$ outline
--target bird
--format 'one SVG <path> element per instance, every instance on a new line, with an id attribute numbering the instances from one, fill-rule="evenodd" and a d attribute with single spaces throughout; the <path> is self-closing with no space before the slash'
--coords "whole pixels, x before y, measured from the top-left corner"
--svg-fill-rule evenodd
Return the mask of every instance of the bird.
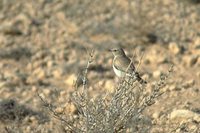
<path id="1" fill-rule="evenodd" d="M 141 78 L 141 77 L 138 72 L 137 72 L 135 67 L 133 63 L 132 63 L 130 58 L 125 54 L 124 50 L 120 47 L 116 47 L 109 50 L 110 51 L 111 51 L 114 56 L 113 60 L 112 65 L 114 72 L 117 76 L 121 78 L 122 77 L 128 76 L 129 77 L 135 78 L 139 83 L 143 85 L 143 84 L 147 84 L 147 82 Z"/>

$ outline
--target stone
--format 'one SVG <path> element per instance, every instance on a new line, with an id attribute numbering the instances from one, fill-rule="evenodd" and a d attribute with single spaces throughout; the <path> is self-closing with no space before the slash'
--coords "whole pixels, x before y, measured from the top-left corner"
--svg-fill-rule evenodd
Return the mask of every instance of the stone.
<path id="1" fill-rule="evenodd" d="M 157 70 L 153 72 L 153 77 L 156 78 L 160 77 L 161 75 L 161 71 L 159 70 Z"/>
<path id="2" fill-rule="evenodd" d="M 179 54 L 181 52 L 181 48 L 179 47 L 177 43 L 173 42 L 171 42 L 168 47 L 171 53 L 172 52 L 174 54 Z"/>
<path id="3" fill-rule="evenodd" d="M 199 58 L 199 56 L 192 56 L 190 62 L 190 66 L 192 66 L 196 64 Z"/>
<path id="4" fill-rule="evenodd" d="M 171 91 L 178 89 L 177 88 L 177 86 L 173 84 L 174 85 L 169 86 L 168 90 L 169 89 Z"/>
<path id="5" fill-rule="evenodd" d="M 114 93 L 115 86 L 113 80 L 107 80 L 104 82 L 104 86 L 106 90 L 112 93 L 113 91 Z"/>
<path id="6" fill-rule="evenodd" d="M 149 74 L 145 73 L 147 74 L 142 75 L 142 78 L 145 80 L 149 80 L 150 78 L 150 74 Z"/>
<path id="7" fill-rule="evenodd" d="M 0 27 L 0 32 L 1 32 L 7 35 L 21 35 L 24 33 L 21 31 L 22 30 L 17 27 L 13 25 L 4 25 Z"/>
<path id="8" fill-rule="evenodd" d="M 36 86 L 32 86 L 31 91 L 33 92 L 37 92 L 37 90 L 38 90 Z"/>
<path id="9" fill-rule="evenodd" d="M 26 80 L 26 83 L 30 84 L 34 84 L 37 83 L 37 79 L 33 76 L 29 76 Z"/>
<path id="10" fill-rule="evenodd" d="M 6 86 L 7 84 L 8 83 L 4 81 L 0 81 L 0 89 Z"/>
<path id="11" fill-rule="evenodd" d="M 64 73 L 61 69 L 57 69 L 52 72 L 53 76 L 54 77 L 58 79 L 61 78 Z"/>
<path id="12" fill-rule="evenodd" d="M 160 117 L 162 113 L 159 111 L 155 112 L 154 112 L 152 116 L 155 120 L 156 119 L 160 118 Z"/>
<path id="13" fill-rule="evenodd" d="M 37 122 L 37 118 L 34 116 L 30 116 L 30 118 L 29 118 L 31 122 Z"/>
<path id="14" fill-rule="evenodd" d="M 25 97 L 25 96 L 28 96 L 28 92 L 26 91 L 24 91 L 20 94 Z M 28 97 L 26 97 L 26 98 L 27 98 Z"/>
<path id="15" fill-rule="evenodd" d="M 56 113 L 61 114 L 63 113 L 64 109 L 61 107 L 57 107 L 55 110 Z"/>
<path id="16" fill-rule="evenodd" d="M 191 119 L 196 121 L 199 122 L 200 122 L 200 114 L 198 114 L 189 110 L 180 109 L 178 110 L 173 110 L 175 111 L 171 112 L 170 117 L 171 120 L 182 120 L 180 121 L 184 120 L 183 121 L 191 120 Z"/>
<path id="17" fill-rule="evenodd" d="M 48 96 L 49 94 L 50 96 L 51 91 L 48 89 L 43 89 L 43 93 Z"/>
<path id="18" fill-rule="evenodd" d="M 183 61 L 186 66 L 190 67 L 196 64 L 197 60 L 198 60 L 198 56 L 194 55 L 187 55 L 183 57 Z"/>
<path id="19" fill-rule="evenodd" d="M 197 73 L 196 75 L 200 78 L 200 71 L 198 72 Z"/>
<path id="20" fill-rule="evenodd" d="M 195 39 L 194 44 L 195 45 L 193 45 L 195 49 L 200 49 L 200 38 L 199 37 Z"/>
<path id="21" fill-rule="evenodd" d="M 74 74 L 72 74 L 68 76 L 64 82 L 66 84 L 70 86 L 74 86 L 77 79 L 77 76 Z"/>
<path id="22" fill-rule="evenodd" d="M 69 93 L 68 92 L 63 90 L 63 91 L 60 92 L 60 96 L 63 97 L 67 97 L 65 96 Z"/>
<path id="23" fill-rule="evenodd" d="M 50 68 L 54 66 L 55 65 L 56 65 L 55 61 L 50 60 L 48 61 L 47 62 L 47 67 Z"/>
<path id="24" fill-rule="evenodd" d="M 45 78 L 45 71 L 40 71 L 37 76 L 38 79 L 41 80 Z"/>
<path id="25" fill-rule="evenodd" d="M 200 55 L 199 55 L 196 63 L 199 67 L 200 65 Z"/>
<path id="26" fill-rule="evenodd" d="M 66 114 L 67 113 L 75 113 L 77 110 L 74 104 L 70 103 L 68 103 L 64 105 L 65 107 Z"/>
<path id="27" fill-rule="evenodd" d="M 40 68 L 38 68 L 33 71 L 33 75 L 35 75 L 38 80 L 41 80 L 45 78 L 46 76 L 45 70 L 43 70 L 43 69 L 39 67 Z"/>
<path id="28" fill-rule="evenodd" d="M 195 80 L 193 79 L 186 81 L 183 85 L 184 88 L 189 88 L 195 85 Z"/>

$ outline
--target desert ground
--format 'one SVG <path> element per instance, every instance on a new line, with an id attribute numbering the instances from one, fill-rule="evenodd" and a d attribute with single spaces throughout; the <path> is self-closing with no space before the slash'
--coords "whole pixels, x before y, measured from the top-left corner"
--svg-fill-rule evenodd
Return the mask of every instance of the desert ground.
<path id="1" fill-rule="evenodd" d="M 157 98 L 156 102 L 152 105 L 144 110 L 143 114 L 151 119 L 152 123 L 152 128 L 147 132 L 154 133 L 167 133 L 171 132 L 184 133 L 200 133 L 200 0 L 65 0 L 1 0 L 0 3 L 0 133 L 49 133 L 64 132 L 60 121 L 54 117 L 43 105 L 38 93 L 50 103 L 58 106 L 57 113 L 61 107 L 65 113 L 72 114 L 78 113 L 70 98 L 75 89 L 74 85 L 78 76 L 83 70 L 87 63 L 89 55 L 93 51 L 93 61 L 88 70 L 88 83 L 90 87 L 89 91 L 92 97 L 113 92 L 119 81 L 118 77 L 113 73 L 112 64 L 113 55 L 108 50 L 111 48 L 119 46 L 123 48 L 128 56 L 133 59 L 133 63 L 138 67 L 138 71 L 147 82 L 146 91 L 150 93 L 154 85 L 159 79 L 162 74 L 167 72 L 171 65 L 173 65 L 173 71 L 162 90 L 164 94 Z"/>

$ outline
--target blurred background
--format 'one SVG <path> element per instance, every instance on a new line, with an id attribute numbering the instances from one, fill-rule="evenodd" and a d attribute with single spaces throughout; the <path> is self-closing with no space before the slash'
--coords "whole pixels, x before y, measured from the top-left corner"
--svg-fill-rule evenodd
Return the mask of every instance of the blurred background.
<path id="1" fill-rule="evenodd" d="M 155 105 L 145 112 L 155 120 L 156 126 L 152 132 L 165 131 L 164 128 L 176 122 L 168 117 L 172 110 L 181 109 L 189 110 L 199 116 L 200 110 L 199 98 L 200 80 L 200 0 L 194 0 L 108 0 L 68 0 L 64 1 L 60 0 L 0 0 L 0 101 L 1 105 L 0 114 L 0 127 L 4 131 L 6 126 L 16 127 L 16 123 L 21 131 L 25 132 L 36 131 L 44 132 L 57 130 L 54 125 L 56 121 L 55 119 L 51 120 L 43 108 L 41 102 L 36 93 L 38 91 L 51 102 L 55 102 L 66 109 L 66 112 L 74 113 L 76 110 L 71 102 L 69 98 L 74 89 L 75 80 L 85 67 L 90 53 L 94 49 L 94 61 L 89 69 L 88 78 L 91 89 L 91 93 L 94 97 L 97 93 L 112 92 L 117 83 L 117 80 L 112 69 L 112 61 L 113 55 L 107 51 L 110 48 L 118 46 L 123 47 L 129 57 L 134 57 L 134 63 L 138 64 L 144 53 L 139 71 L 148 82 L 147 91 L 151 91 L 152 87 L 162 74 L 168 70 L 172 63 L 174 66 L 174 71 L 168 83 L 164 88 L 166 92 Z M 196 123 L 188 122 L 193 126 L 199 126 L 199 121 Z"/>

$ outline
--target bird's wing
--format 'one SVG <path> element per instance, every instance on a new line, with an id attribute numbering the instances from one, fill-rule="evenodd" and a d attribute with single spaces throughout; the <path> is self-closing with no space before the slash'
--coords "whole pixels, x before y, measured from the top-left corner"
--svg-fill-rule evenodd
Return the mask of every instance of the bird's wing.
<path id="1" fill-rule="evenodd" d="M 120 70 L 124 72 L 132 73 L 135 69 L 134 65 L 133 64 L 132 62 L 131 64 L 131 60 L 127 57 L 124 58 L 120 57 L 116 57 L 114 61 L 115 68 Z M 128 71 L 127 69 L 128 67 Z"/>

